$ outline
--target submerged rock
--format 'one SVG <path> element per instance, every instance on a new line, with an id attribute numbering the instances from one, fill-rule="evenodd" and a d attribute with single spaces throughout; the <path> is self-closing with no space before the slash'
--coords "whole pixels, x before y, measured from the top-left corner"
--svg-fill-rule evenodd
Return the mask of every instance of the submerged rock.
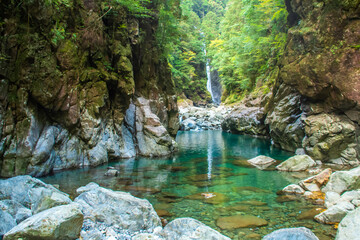
<path id="1" fill-rule="evenodd" d="M 310 230 L 304 227 L 300 227 L 298 228 L 286 228 L 277 230 L 265 236 L 264 236 L 263 240 L 312 240 L 319 240 L 314 233 Z"/>
<path id="2" fill-rule="evenodd" d="M 316 162 L 309 156 L 305 155 L 297 155 L 288 159 L 282 163 L 277 166 L 276 167 L 277 170 L 282 171 L 288 171 L 292 172 L 299 171 L 303 171 L 315 166 L 316 166 Z"/>
<path id="3" fill-rule="evenodd" d="M 236 228 L 241 228 L 258 227 L 265 226 L 269 223 L 265 220 L 251 215 L 235 215 L 233 216 L 221 217 L 217 219 L 216 224 L 216 225 L 222 229 L 229 230 L 238 229 Z"/>
<path id="4" fill-rule="evenodd" d="M 305 193 L 305 190 L 303 188 L 296 184 L 291 184 L 287 186 L 283 189 L 282 188 L 282 193 L 287 194 L 297 194 L 301 195 Z"/>
<path id="5" fill-rule="evenodd" d="M 76 239 L 79 237 L 82 224 L 83 224 L 83 215 L 80 210 L 78 204 L 72 204 L 68 205 L 64 205 L 55 207 L 41 212 L 25 220 L 5 234 L 4 240 L 21 239 L 56 239 Z"/>

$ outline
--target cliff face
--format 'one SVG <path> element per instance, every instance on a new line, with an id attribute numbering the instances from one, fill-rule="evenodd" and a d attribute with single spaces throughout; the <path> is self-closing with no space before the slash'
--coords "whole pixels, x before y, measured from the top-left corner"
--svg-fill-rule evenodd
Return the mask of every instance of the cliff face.
<path id="1" fill-rule="evenodd" d="M 22 174 L 40 176 L 56 170 L 101 164 L 113 158 L 126 158 L 138 155 L 151 156 L 165 155 L 171 153 L 175 147 L 171 136 L 176 134 L 178 127 L 176 98 L 173 91 L 174 87 L 166 61 L 161 61 L 160 57 L 161 53 L 156 44 L 155 35 L 157 24 L 157 18 L 137 18 L 130 15 L 124 8 L 109 6 L 96 0 L 56 1 L 24 1 L 19 4 L 4 0 L 0 5 L 2 10 L 0 27 L 1 35 L 0 82 L 0 176 L 5 177 Z"/>
<path id="2" fill-rule="evenodd" d="M 266 120 L 270 127 L 270 133 L 276 143 L 288 150 L 294 150 L 299 147 L 315 159 L 339 163 L 354 165 L 358 164 L 359 150 L 358 142 L 360 90 L 360 1 L 342 1 L 338 0 L 310 1 L 286 0 L 289 13 L 289 23 L 291 27 L 288 33 L 288 42 L 282 60 L 279 65 L 280 70 L 273 100 Z M 288 97 L 283 107 L 279 107 L 279 103 Z"/>
<path id="3" fill-rule="evenodd" d="M 272 139 L 275 145 L 290 151 L 304 152 L 317 160 L 341 164 L 354 165 L 359 164 L 359 137 L 360 110 L 359 106 L 360 98 L 360 1 L 322 0 L 286 0 L 286 5 L 289 13 L 288 20 L 290 27 L 288 33 L 288 39 L 284 54 L 279 62 L 275 86 L 272 95 L 264 97 L 260 106 L 264 114 L 262 119 L 268 130 L 268 134 Z"/>

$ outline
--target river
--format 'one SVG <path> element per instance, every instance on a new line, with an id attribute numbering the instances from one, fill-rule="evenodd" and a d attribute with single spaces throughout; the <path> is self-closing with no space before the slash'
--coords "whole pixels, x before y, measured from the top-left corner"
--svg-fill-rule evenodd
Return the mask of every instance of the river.
<path id="1" fill-rule="evenodd" d="M 279 228 L 305 226 L 311 229 L 321 240 L 332 239 L 336 231 L 330 226 L 317 223 L 312 219 L 306 219 L 306 213 L 318 207 L 298 198 L 294 201 L 285 202 L 275 194 L 289 183 L 295 183 L 306 176 L 298 173 L 286 173 L 275 171 L 263 171 L 244 165 L 245 160 L 260 155 L 266 155 L 279 160 L 284 160 L 293 155 L 292 154 L 273 147 L 267 140 L 240 135 L 236 135 L 220 131 L 179 132 L 176 139 L 180 150 L 173 156 L 155 159 L 143 158 L 118 160 L 98 167 L 59 172 L 41 179 L 47 183 L 59 185 L 60 190 L 69 193 L 74 197 L 76 188 L 83 186 L 90 182 L 95 182 L 104 187 L 130 192 L 135 196 L 148 199 L 162 217 L 168 221 L 180 217 L 191 217 L 199 220 L 233 239 L 257 239 Z M 267 221 L 266 226 L 256 227 L 233 228 L 219 223 L 221 218 L 235 215 L 254 216 Z M 121 172 L 118 177 L 103 176 L 109 166 L 116 168 Z"/>

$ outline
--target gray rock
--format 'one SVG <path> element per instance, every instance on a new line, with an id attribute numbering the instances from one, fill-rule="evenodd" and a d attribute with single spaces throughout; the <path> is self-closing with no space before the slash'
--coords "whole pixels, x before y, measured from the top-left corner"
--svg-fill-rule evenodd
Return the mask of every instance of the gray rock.
<path id="1" fill-rule="evenodd" d="M 74 201 L 80 205 L 85 217 L 91 219 L 96 223 L 104 223 L 108 225 L 117 225 L 122 229 L 132 232 L 143 230 L 153 231 L 156 227 L 161 226 L 161 222 L 151 204 L 146 200 L 134 197 L 128 193 L 110 190 L 91 184 L 91 186 L 86 186 L 80 189 L 81 193 Z M 88 192 L 84 190 L 88 188 Z"/>
<path id="2" fill-rule="evenodd" d="M 110 169 L 103 175 L 108 176 L 118 176 L 119 172 L 118 170 L 114 169 Z"/>
<path id="3" fill-rule="evenodd" d="M 12 200 L 4 200 L 0 201 L 0 209 L 8 213 L 15 219 L 17 224 L 26 219 L 32 215 L 32 213 L 30 209 L 24 207 L 24 206 L 17 202 Z"/>
<path id="4" fill-rule="evenodd" d="M 38 188 L 33 188 L 29 190 L 29 194 L 31 202 L 31 210 L 33 214 L 35 214 L 50 208 L 61 205 L 66 205 L 72 203 L 71 199 L 68 196 L 68 195 L 59 191 L 54 191 L 50 189 L 44 187 L 40 187 Z"/>
<path id="5" fill-rule="evenodd" d="M 257 107 L 250 107 L 242 106 L 235 109 L 226 117 L 222 123 L 222 130 L 229 131 L 234 133 L 238 133 L 252 135 L 266 135 L 266 129 L 264 123 L 264 109 Z"/>
<path id="6" fill-rule="evenodd" d="M 325 198 L 325 207 L 328 208 L 329 208 L 337 203 L 340 198 L 340 194 L 335 192 L 328 191 L 327 193 L 326 191 Z"/>
<path id="7" fill-rule="evenodd" d="M 67 194 L 63 193 L 51 185 L 45 183 L 37 179 L 27 175 L 19 176 L 11 178 L 4 180 L 0 180 L 0 200 L 5 199 L 10 199 L 20 203 L 27 208 L 31 208 L 33 204 L 35 204 L 32 199 L 39 199 L 35 197 L 36 189 L 38 188 L 43 189 L 47 189 L 46 191 L 59 193 L 67 196 Z M 33 194 L 30 193 L 33 192 Z"/>
<path id="8" fill-rule="evenodd" d="M 339 115 L 322 113 L 323 114 L 311 115 L 304 120 L 306 137 L 303 141 L 303 146 L 307 154 L 309 155 L 314 159 L 325 162 L 329 161 L 334 162 L 334 160 L 339 164 L 358 166 L 359 162 L 357 159 L 357 150 L 353 147 L 357 146 L 355 134 L 356 130 L 356 125 L 347 117 L 343 115 Z"/>
<path id="9" fill-rule="evenodd" d="M 333 223 L 337 223 L 341 221 L 346 215 L 349 212 L 353 210 L 354 210 L 354 205 L 348 202 L 342 202 L 330 207 L 330 208 L 323 212 L 315 216 L 314 219 L 319 222 L 328 224 Z"/>
<path id="10" fill-rule="evenodd" d="M 265 169 L 270 166 L 277 161 L 272 158 L 267 156 L 261 155 L 262 156 L 258 156 L 247 161 L 247 162 L 256 167 L 262 170 Z"/>
<path id="11" fill-rule="evenodd" d="M 16 221 L 7 211 L 3 211 L 0 207 L 0 220 L 1 218 L 0 225 L 0 239 L 2 239 L 3 235 L 17 225 Z"/>
<path id="12" fill-rule="evenodd" d="M 338 228 L 337 234 L 335 240 L 342 240 L 359 239 L 359 235 L 360 217 L 360 208 L 358 208 L 348 213 L 341 221 L 338 227 Z"/>
<path id="13" fill-rule="evenodd" d="M 181 239 L 189 239 L 210 240 L 229 240 L 231 239 L 221 234 L 215 230 L 209 227 L 197 220 L 190 218 L 179 218 L 172 221 L 168 224 L 165 227 L 162 234 L 166 239 L 180 240 Z"/>
<path id="14" fill-rule="evenodd" d="M 263 240 L 319 240 L 314 233 L 310 230 L 304 227 L 301 227 L 297 228 L 286 228 L 277 230 L 265 236 L 264 236 Z"/>
<path id="15" fill-rule="evenodd" d="M 358 167 L 348 171 L 337 171 L 332 174 L 329 181 L 326 185 L 322 190 L 324 192 L 330 192 L 328 191 L 336 192 L 340 194 L 348 190 L 359 188 L 360 184 L 360 167 Z"/>
<path id="16" fill-rule="evenodd" d="M 184 131 L 188 131 L 196 128 L 196 122 L 193 120 L 189 118 L 181 122 L 180 129 L 180 130 Z"/>
<path id="17" fill-rule="evenodd" d="M 305 190 L 303 188 L 296 184 L 291 184 L 287 186 L 281 191 L 285 194 L 297 194 L 301 195 L 305 193 Z"/>
<path id="18" fill-rule="evenodd" d="M 77 239 L 79 236 L 81 228 L 83 221 L 83 215 L 80 210 L 78 204 L 71 204 L 69 205 L 64 205 L 55 207 L 41 212 L 25 220 L 5 234 L 4 240 L 9 240 L 22 238 L 27 239 Z"/>
<path id="19" fill-rule="evenodd" d="M 309 156 L 305 155 L 297 155 L 288 159 L 282 163 L 277 166 L 276 167 L 277 170 L 282 171 L 292 171 L 290 172 L 297 171 L 303 171 L 315 166 L 316 166 L 316 162 Z"/>

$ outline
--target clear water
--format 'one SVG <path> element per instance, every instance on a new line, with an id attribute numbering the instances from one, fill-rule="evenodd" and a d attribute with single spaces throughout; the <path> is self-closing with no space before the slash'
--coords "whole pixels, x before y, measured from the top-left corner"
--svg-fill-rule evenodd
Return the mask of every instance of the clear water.
<path id="1" fill-rule="evenodd" d="M 262 171 L 237 164 L 245 159 L 253 158 L 259 155 L 266 155 L 279 160 L 284 160 L 293 155 L 271 146 L 267 140 L 227 133 L 220 131 L 203 131 L 201 132 L 179 132 L 177 138 L 179 150 L 174 156 L 156 159 L 143 158 L 120 160 L 95 168 L 82 169 L 60 172 L 42 179 L 45 182 L 58 185 L 62 191 L 69 193 L 75 198 L 75 189 L 90 182 L 95 182 L 104 187 L 131 192 L 135 196 L 148 199 L 167 222 L 179 217 L 191 217 L 199 220 L 233 239 L 259 239 L 263 236 L 279 228 L 305 226 L 311 229 L 321 239 L 334 239 L 335 230 L 330 226 L 319 224 L 311 219 L 298 220 L 298 216 L 303 212 L 318 207 L 300 199 L 289 202 L 278 202 L 276 192 L 291 183 L 295 183 L 307 176 L 296 173 L 282 173 L 275 171 Z M 249 227 L 233 229 L 222 229 L 215 224 L 219 218 L 233 215 L 253 215 L 266 220 L 268 225 L 260 227 Z M 112 166 L 120 171 L 120 175 L 116 177 L 110 177 L 104 176 L 108 166 Z"/>

